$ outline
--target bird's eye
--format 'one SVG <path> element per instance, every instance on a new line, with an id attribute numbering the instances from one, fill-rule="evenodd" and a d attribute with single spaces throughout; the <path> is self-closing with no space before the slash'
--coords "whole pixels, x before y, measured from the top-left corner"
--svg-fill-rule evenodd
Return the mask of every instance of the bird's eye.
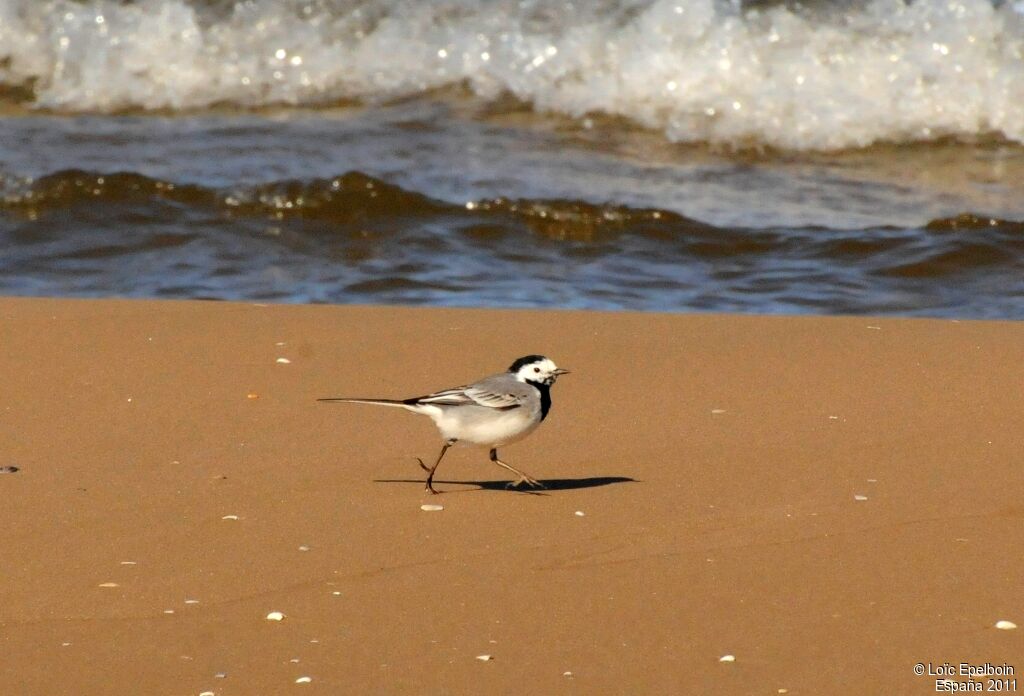
<path id="1" fill-rule="evenodd" d="M 539 367 L 535 367 L 534 370 L 535 373 L 539 373 L 540 371 Z"/>

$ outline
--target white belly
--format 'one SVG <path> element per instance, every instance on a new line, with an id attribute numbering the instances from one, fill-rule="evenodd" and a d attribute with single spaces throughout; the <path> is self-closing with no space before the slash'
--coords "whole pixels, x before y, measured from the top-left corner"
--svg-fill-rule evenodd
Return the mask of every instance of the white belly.
<path id="1" fill-rule="evenodd" d="M 428 414 L 433 418 L 444 439 L 453 439 L 493 447 L 497 447 L 515 442 L 531 433 L 539 423 L 539 419 L 532 416 L 526 409 L 520 408 L 503 411 L 482 407 L 439 408 Z"/>

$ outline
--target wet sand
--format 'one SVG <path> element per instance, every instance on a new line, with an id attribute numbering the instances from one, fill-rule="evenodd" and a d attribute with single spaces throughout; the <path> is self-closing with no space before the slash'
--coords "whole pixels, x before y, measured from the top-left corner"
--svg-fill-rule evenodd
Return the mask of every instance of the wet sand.
<path id="1" fill-rule="evenodd" d="M 935 692 L 935 677 L 914 675 L 915 663 L 1007 663 L 1024 670 L 1024 630 L 997 630 L 999 619 L 1024 624 L 1021 390 L 1024 379 L 1024 323 L 252 305 L 227 303 L 5 299 L 0 301 L 0 465 L 20 468 L 1 477 L 0 694 L 536 693 L 919 694 Z M 318 396 L 408 396 L 464 382 L 539 351 L 574 371 L 553 388 L 554 410 L 537 434 L 503 451 L 509 461 L 549 484 L 543 495 L 504 490 L 507 477 L 478 449 L 454 449 L 436 475 L 440 496 L 425 494 L 415 457 L 435 457 L 440 443 L 430 421 L 396 410 L 315 402 Z"/>

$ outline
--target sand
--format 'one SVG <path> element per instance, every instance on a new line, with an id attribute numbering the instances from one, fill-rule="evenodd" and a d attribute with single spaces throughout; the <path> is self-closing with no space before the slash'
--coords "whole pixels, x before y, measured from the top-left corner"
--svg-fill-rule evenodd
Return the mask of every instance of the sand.
<path id="1" fill-rule="evenodd" d="M 0 477 L 0 694 L 676 694 L 933 694 L 936 676 L 915 676 L 914 664 L 1005 663 L 1024 670 L 1024 629 L 997 630 L 999 619 L 1024 625 L 1024 511 L 1021 454 L 1024 323 L 254 305 L 230 303 L 0 299 L 0 465 L 20 468 Z M 410 396 L 482 376 L 535 351 L 574 371 L 554 387 L 552 414 L 534 436 L 503 451 L 509 461 L 550 485 L 541 495 L 503 489 L 508 477 L 477 448 L 454 449 L 438 471 L 438 497 L 425 493 L 415 457 L 433 458 L 441 445 L 430 421 L 401 411 L 314 401 L 323 396 Z"/>

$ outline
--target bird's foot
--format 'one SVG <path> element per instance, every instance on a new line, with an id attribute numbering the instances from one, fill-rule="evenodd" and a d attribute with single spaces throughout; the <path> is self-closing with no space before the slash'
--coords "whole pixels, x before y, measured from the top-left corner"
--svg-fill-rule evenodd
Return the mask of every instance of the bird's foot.
<path id="1" fill-rule="evenodd" d="M 526 474 L 520 474 L 520 477 L 516 481 L 507 483 L 506 485 L 506 489 L 519 488 L 523 483 L 532 488 L 545 489 L 544 484 Z"/>
<path id="2" fill-rule="evenodd" d="M 428 473 L 425 488 L 425 492 L 428 492 L 433 495 L 437 495 L 440 493 L 432 487 L 432 482 L 433 470 L 424 463 L 422 459 L 416 458 L 421 468 Z"/>

